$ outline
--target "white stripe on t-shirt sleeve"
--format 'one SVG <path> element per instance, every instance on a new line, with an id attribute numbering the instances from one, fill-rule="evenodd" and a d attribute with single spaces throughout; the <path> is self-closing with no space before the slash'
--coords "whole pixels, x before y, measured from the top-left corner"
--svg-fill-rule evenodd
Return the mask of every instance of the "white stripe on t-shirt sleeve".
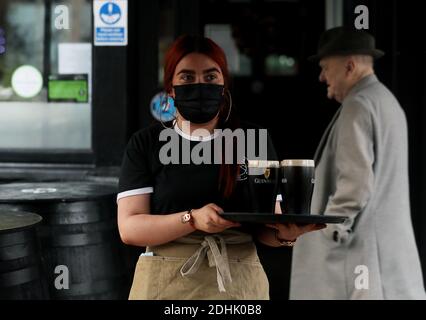
<path id="1" fill-rule="evenodd" d="M 136 189 L 123 192 L 119 193 L 117 196 L 117 202 L 121 199 L 127 197 L 139 195 L 148 194 L 153 193 L 153 187 L 146 187 L 144 188 Z"/>

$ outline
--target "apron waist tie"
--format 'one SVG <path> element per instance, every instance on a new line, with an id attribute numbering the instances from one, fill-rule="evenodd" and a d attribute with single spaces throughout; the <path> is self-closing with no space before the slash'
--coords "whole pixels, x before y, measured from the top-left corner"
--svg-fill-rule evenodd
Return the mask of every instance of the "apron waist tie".
<path id="1" fill-rule="evenodd" d="M 232 235 L 229 237 L 219 234 L 204 236 L 204 239 L 194 239 L 189 237 L 185 237 L 175 240 L 175 242 L 189 244 L 200 243 L 200 247 L 184 264 L 179 271 L 184 278 L 197 272 L 201 265 L 207 255 L 209 267 L 216 267 L 218 288 L 220 292 L 226 292 L 226 285 L 232 282 L 226 244 L 240 244 L 252 241 L 252 236 L 245 234 Z M 220 250 L 217 243 L 218 241 L 220 244 Z"/>

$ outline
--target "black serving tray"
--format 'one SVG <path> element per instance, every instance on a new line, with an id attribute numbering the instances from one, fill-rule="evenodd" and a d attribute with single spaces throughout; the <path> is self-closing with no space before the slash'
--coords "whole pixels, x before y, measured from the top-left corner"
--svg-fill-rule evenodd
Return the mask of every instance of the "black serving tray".
<path id="1" fill-rule="evenodd" d="M 265 224 L 284 223 L 312 224 L 337 224 L 344 223 L 348 217 L 344 216 L 328 215 L 297 214 L 282 214 L 260 213 L 236 212 L 226 212 L 221 214 L 225 219 L 236 222 L 248 222 Z"/>

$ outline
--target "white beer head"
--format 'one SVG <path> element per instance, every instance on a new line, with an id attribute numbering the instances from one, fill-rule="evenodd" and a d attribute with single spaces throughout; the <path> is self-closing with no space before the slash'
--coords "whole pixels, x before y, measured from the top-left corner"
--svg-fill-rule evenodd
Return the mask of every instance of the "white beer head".
<path id="1" fill-rule="evenodd" d="M 279 161 L 258 160 L 248 160 L 248 167 L 251 168 L 279 168 Z"/>
<path id="2" fill-rule="evenodd" d="M 315 163 L 314 160 L 306 159 L 294 159 L 290 160 L 285 160 L 281 161 L 281 167 L 288 166 L 307 167 L 315 167 Z"/>
<path id="3" fill-rule="evenodd" d="M 266 173 L 268 173 L 268 169 L 275 168 L 279 168 L 280 164 L 279 161 L 258 160 L 248 160 L 248 169 L 249 175 L 266 175 L 270 176 Z"/>

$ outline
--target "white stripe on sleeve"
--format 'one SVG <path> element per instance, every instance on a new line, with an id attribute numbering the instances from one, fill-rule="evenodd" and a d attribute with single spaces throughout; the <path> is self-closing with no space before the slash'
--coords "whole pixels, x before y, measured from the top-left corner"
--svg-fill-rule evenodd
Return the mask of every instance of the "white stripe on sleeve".
<path id="1" fill-rule="evenodd" d="M 137 195 L 150 194 L 154 192 L 153 187 L 146 187 L 144 188 L 136 189 L 123 192 L 119 193 L 117 196 L 117 202 L 121 199 L 127 197 L 135 196 Z"/>

